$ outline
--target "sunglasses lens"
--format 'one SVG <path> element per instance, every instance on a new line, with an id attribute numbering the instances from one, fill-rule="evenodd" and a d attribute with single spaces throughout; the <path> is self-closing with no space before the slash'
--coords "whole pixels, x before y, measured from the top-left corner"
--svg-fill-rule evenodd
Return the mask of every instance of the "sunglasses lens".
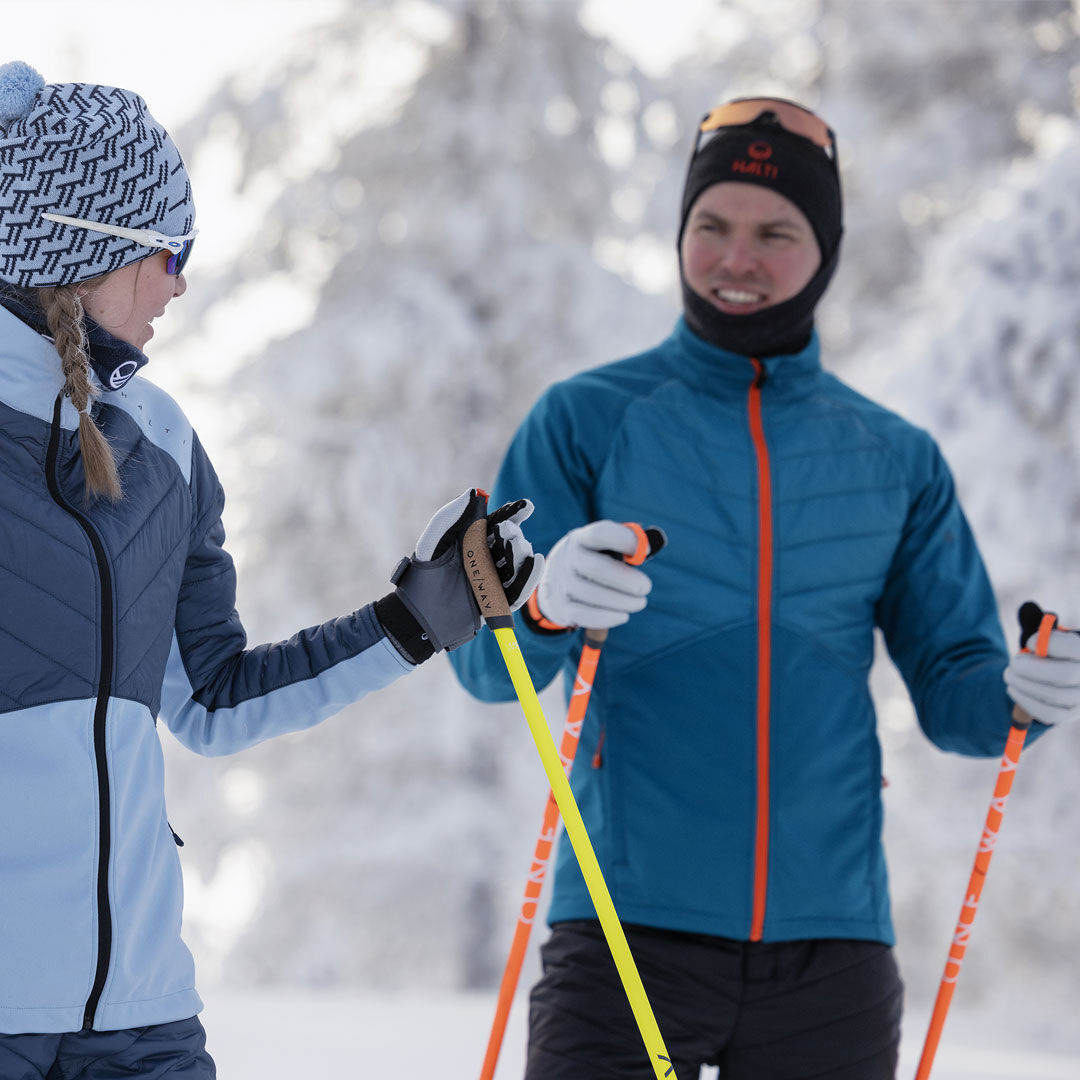
<path id="1" fill-rule="evenodd" d="M 185 241 L 179 252 L 169 256 L 166 266 L 167 274 L 175 276 L 182 273 L 188 261 L 195 240 L 191 240 Z"/>
<path id="2" fill-rule="evenodd" d="M 714 108 L 703 120 L 699 130 L 698 149 L 721 128 L 749 124 L 760 118 L 763 113 L 770 112 L 785 130 L 808 139 L 820 147 L 831 152 L 834 144 L 832 133 L 827 124 L 818 116 L 793 103 L 779 99 L 753 98 L 728 103 Z"/>

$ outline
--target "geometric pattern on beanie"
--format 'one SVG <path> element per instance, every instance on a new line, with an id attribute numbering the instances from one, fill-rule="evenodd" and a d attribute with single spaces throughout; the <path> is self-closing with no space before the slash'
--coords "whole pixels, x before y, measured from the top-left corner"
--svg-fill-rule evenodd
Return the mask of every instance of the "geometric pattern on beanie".
<path id="1" fill-rule="evenodd" d="M 153 228 L 167 235 L 185 235 L 194 225 L 194 205 L 188 176 L 180 154 L 165 129 L 151 116 L 142 98 L 128 90 L 94 84 L 46 84 L 27 114 L 0 128 L 0 280 L 24 287 L 64 285 L 97 277 L 158 251 L 134 241 L 42 219 L 43 211 L 131 228 Z"/>

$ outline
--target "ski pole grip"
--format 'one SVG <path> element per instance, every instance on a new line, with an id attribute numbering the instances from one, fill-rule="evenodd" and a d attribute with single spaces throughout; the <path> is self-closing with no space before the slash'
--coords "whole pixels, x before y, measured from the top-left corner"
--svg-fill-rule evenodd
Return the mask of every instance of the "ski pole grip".
<path id="1" fill-rule="evenodd" d="M 632 531 L 636 539 L 636 546 L 634 552 L 626 554 L 610 549 L 603 549 L 603 554 L 632 566 L 640 566 L 664 547 L 667 542 L 666 533 L 660 528 L 656 526 L 644 527 L 637 523 L 628 521 L 620 523 Z"/>
<path id="2" fill-rule="evenodd" d="M 626 554 L 605 548 L 602 553 L 617 560 L 636 567 L 641 565 L 665 546 L 667 542 L 666 532 L 654 525 L 646 528 L 635 522 L 623 522 L 635 535 L 637 543 L 634 553 Z M 585 629 L 585 642 L 595 648 L 602 646 L 608 634 L 608 629 Z"/>
<path id="3" fill-rule="evenodd" d="M 1026 601 L 1021 606 L 1018 613 L 1018 618 L 1021 626 L 1020 641 L 1022 651 L 1029 652 L 1028 642 L 1035 637 L 1034 651 L 1037 656 L 1047 657 L 1051 631 L 1055 628 L 1058 622 L 1057 616 L 1050 612 L 1044 612 L 1039 605 L 1031 601 Z M 1019 705 L 1014 705 L 1013 714 L 1013 722 L 1016 727 L 1026 729 L 1030 727 L 1034 718 Z"/>
<path id="4" fill-rule="evenodd" d="M 466 529 L 463 545 L 464 568 L 482 617 L 491 629 L 514 627 L 513 617 L 487 543 L 487 517 L 480 517 Z"/>

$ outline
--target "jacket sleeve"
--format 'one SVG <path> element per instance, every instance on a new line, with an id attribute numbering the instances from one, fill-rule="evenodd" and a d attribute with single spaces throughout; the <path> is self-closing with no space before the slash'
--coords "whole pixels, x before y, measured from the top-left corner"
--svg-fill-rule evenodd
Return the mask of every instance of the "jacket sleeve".
<path id="1" fill-rule="evenodd" d="M 560 383 L 548 389 L 527 416 L 511 442 L 498 473 L 491 499 L 492 507 L 525 496 L 533 501 L 535 509 L 526 526 L 533 549 L 546 554 L 567 531 L 595 519 L 594 491 L 601 450 L 595 433 L 606 426 L 594 404 L 591 427 L 579 413 L 583 405 L 582 395 L 574 395 L 572 384 Z M 473 641 L 448 654 L 458 680 L 469 693 L 483 701 L 513 700 L 515 693 L 494 635 L 482 630 Z M 551 635 L 534 634 L 519 617 L 516 621 L 516 638 L 538 691 L 551 683 L 568 657 L 580 648 L 580 632 Z"/>
<path id="2" fill-rule="evenodd" d="M 917 452 L 908 518 L 877 608 L 877 619 L 890 654 L 905 680 L 923 731 L 939 748 L 973 756 L 994 756 L 1002 753 L 1011 721 L 1011 706 L 1002 677 L 1008 658 L 995 598 L 973 535 L 957 499 L 951 473 L 931 438 L 920 432 L 922 440 Z M 1037 735 L 1045 726 L 1036 724 L 1031 735 Z"/>
<path id="3" fill-rule="evenodd" d="M 223 491 L 197 438 L 194 442 L 191 484 L 194 511 L 189 548 L 177 603 L 172 646 L 162 689 L 160 716 L 177 738 L 193 751 L 208 755 L 226 755 L 282 733 L 308 728 L 414 668 L 389 641 L 369 605 L 333 621 L 305 629 L 287 641 L 247 649 L 246 636 L 235 607 L 236 578 L 232 559 L 224 548 Z"/>

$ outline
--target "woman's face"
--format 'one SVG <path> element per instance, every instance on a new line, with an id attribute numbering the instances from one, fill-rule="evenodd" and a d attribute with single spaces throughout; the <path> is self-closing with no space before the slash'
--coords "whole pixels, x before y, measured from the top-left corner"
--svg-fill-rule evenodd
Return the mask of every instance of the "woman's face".
<path id="1" fill-rule="evenodd" d="M 87 314 L 115 337 L 142 350 L 153 335 L 152 320 L 161 316 L 169 302 L 186 291 L 186 281 L 183 274 L 173 276 L 165 273 L 169 252 L 161 251 L 106 275 L 100 281 L 86 284 L 80 291 L 83 307 Z"/>

